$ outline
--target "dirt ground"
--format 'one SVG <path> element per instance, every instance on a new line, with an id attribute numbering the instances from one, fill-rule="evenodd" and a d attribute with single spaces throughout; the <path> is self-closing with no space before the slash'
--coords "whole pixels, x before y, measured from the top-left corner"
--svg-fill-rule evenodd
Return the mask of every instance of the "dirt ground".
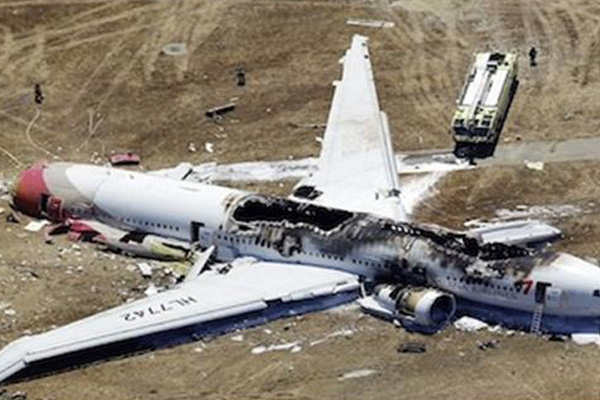
<path id="1" fill-rule="evenodd" d="M 470 0 L 330 1 L 111 1 L 23 0 L 0 2 L 0 179 L 13 179 L 22 167 L 38 159 L 86 161 L 102 161 L 113 152 L 132 150 L 142 153 L 144 168 L 166 167 L 181 162 L 272 160 L 318 155 L 320 131 L 296 126 L 325 122 L 332 94 L 331 81 L 339 77 L 339 60 L 354 33 L 368 35 L 381 106 L 389 114 L 396 151 L 452 146 L 448 129 L 453 108 L 473 52 L 490 49 L 520 52 L 520 86 L 503 133 L 503 140 L 536 140 L 599 135 L 600 129 L 600 6 L 596 1 Z M 518 334 L 464 333 L 451 328 L 431 338 L 412 334 L 348 308 L 278 322 L 244 332 L 242 340 L 234 334 L 205 343 L 197 343 L 103 364 L 9 387 L 9 391 L 24 390 L 34 399 L 206 399 L 437 398 L 491 399 L 502 398 L 600 398 L 600 349 Z M 76 247 L 61 239 L 47 246 L 40 235 L 4 221 L 5 210 L 0 221 L 0 347 L 23 334 L 47 330 L 139 296 L 148 285 L 128 258 L 101 253 L 86 245 Z M 437 187 L 437 194 L 422 204 L 416 219 L 460 229 L 466 220 L 493 217 L 497 209 L 529 205 L 576 205 L 581 211 L 574 216 L 550 218 L 566 233 L 559 249 L 600 259 L 600 175 L 597 162 L 545 165 L 543 172 L 517 167 L 476 169 L 448 174 Z M 393 21 L 396 27 L 382 30 L 346 26 L 346 18 L 369 18 Z M 237 109 L 217 123 L 204 117 L 204 110 L 237 98 Z M 254 346 L 299 341 L 303 350 L 251 354 Z M 398 344 L 412 340 L 426 342 L 428 351 L 420 356 L 396 353 Z M 169 43 L 186 43 L 186 55 L 170 56 L 161 51 Z M 249 76 L 246 88 L 236 87 L 235 68 L 243 63 Z M 525 55 L 532 45 L 539 50 L 539 67 L 530 68 Z M 249 188 L 284 193 L 289 186 L 249 184 Z M 34 104 L 33 85 L 40 82 L 45 98 L 41 107 Z M 481 351 L 477 341 L 500 339 L 499 348 Z M 341 379 L 346 373 L 358 370 L 376 371 L 362 378 Z M 214 153 L 204 151 L 205 142 L 214 144 Z M 322 343 L 313 343 L 342 330 Z M 191 142 L 199 151 L 188 151 Z M 4 197 L 0 208 L 8 208 Z"/>

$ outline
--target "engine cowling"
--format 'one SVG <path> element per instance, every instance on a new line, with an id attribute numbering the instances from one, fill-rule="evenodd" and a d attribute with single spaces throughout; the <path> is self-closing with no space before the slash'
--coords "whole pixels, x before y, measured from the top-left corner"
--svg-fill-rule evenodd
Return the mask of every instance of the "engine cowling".
<path id="1" fill-rule="evenodd" d="M 375 288 L 374 297 L 380 305 L 401 319 L 405 319 L 412 323 L 425 327 L 432 328 L 437 328 L 443 326 L 454 316 L 456 309 L 456 301 L 453 295 L 435 289 L 427 288 L 418 288 L 402 287 L 394 285 L 380 285 Z"/>

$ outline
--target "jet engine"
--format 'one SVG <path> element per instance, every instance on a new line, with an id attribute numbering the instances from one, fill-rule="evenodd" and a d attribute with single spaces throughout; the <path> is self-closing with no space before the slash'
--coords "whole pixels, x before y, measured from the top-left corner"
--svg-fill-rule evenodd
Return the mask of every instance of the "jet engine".
<path id="1" fill-rule="evenodd" d="M 361 304 L 365 310 L 386 318 L 399 319 L 406 326 L 424 328 L 428 330 L 436 330 L 442 327 L 453 317 L 456 310 L 456 302 L 453 295 L 429 288 L 407 287 L 386 284 L 376 286 L 373 295 L 366 299 Z"/>

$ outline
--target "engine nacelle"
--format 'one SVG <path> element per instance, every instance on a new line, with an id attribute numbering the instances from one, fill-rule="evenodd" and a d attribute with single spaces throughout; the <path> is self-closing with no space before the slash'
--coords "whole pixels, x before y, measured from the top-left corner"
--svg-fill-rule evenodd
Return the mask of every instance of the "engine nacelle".
<path id="1" fill-rule="evenodd" d="M 429 328 L 438 328 L 443 326 L 454 316 L 456 309 L 456 301 L 453 295 L 435 289 L 425 288 L 408 288 L 388 284 L 376 286 L 373 296 L 379 305 L 391 313 L 393 317 L 398 318 L 406 322 Z"/>

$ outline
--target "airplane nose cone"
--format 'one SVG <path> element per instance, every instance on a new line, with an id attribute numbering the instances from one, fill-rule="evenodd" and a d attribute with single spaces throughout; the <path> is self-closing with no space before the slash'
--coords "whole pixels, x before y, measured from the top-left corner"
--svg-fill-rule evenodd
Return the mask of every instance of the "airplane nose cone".
<path id="1" fill-rule="evenodd" d="M 22 171 L 13 192 L 13 205 L 20 211 L 31 216 L 40 216 L 42 209 L 42 195 L 48 195 L 49 193 L 43 176 L 45 165 L 34 165 L 32 168 Z"/>

